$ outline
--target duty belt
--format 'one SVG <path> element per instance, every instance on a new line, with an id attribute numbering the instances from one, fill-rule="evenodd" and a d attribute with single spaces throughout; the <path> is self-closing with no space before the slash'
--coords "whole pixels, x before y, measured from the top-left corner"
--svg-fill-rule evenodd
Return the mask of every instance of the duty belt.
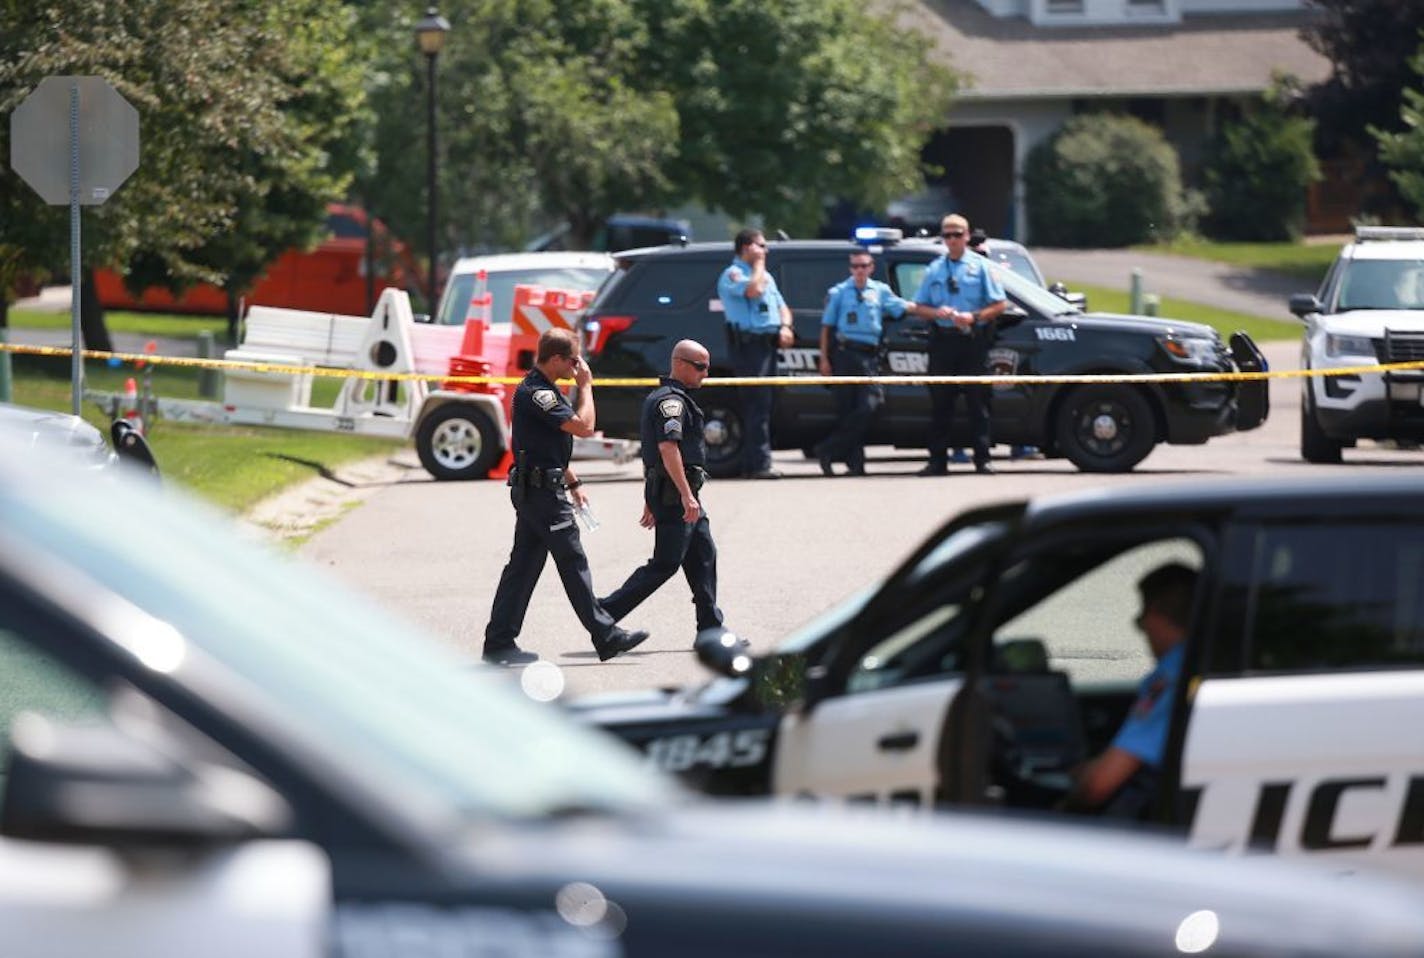
<path id="1" fill-rule="evenodd" d="M 848 339 L 839 339 L 837 342 L 839 348 L 867 354 L 874 354 L 878 353 L 879 349 L 878 345 L 856 341 Z"/>
<path id="2" fill-rule="evenodd" d="M 695 495 L 706 483 L 708 476 L 705 468 L 699 465 L 684 465 L 684 472 L 692 491 Z M 669 480 L 669 476 L 662 466 L 648 467 L 645 471 L 645 478 L 666 484 L 667 488 L 676 488 Z"/>
<path id="3" fill-rule="evenodd" d="M 776 343 L 779 338 L 779 330 L 757 331 L 746 330 L 728 325 L 727 327 L 728 337 L 731 342 L 738 344 L 757 343 L 757 342 Z"/>
<path id="4" fill-rule="evenodd" d="M 507 485 L 523 488 L 544 488 L 554 490 L 565 488 L 565 470 L 560 467 L 515 467 L 510 470 Z"/>

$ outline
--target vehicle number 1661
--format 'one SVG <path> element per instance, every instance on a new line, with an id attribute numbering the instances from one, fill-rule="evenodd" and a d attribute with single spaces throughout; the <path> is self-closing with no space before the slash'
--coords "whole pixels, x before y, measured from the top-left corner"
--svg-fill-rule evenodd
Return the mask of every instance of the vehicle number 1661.
<path id="1" fill-rule="evenodd" d="M 766 758 L 769 736 L 769 729 L 745 729 L 738 731 L 726 731 L 708 735 L 685 734 L 653 739 L 646 743 L 645 750 L 648 762 L 664 771 L 683 772 L 697 767 L 718 768 L 751 767 L 759 764 Z"/>

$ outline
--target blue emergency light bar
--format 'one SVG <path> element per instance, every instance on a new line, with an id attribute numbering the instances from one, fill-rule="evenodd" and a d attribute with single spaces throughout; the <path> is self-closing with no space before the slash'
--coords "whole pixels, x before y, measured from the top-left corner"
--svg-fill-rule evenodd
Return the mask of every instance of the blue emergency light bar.
<path id="1" fill-rule="evenodd" d="M 855 242 L 862 245 L 894 244 L 903 240 L 903 233 L 902 229 L 868 226 L 855 227 L 853 236 Z"/>

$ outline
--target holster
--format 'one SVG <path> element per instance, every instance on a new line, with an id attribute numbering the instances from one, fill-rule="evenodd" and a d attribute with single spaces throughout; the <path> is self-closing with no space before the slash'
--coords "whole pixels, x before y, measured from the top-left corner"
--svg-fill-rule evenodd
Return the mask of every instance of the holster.
<path id="1" fill-rule="evenodd" d="M 676 485 L 662 468 L 648 470 L 646 480 L 649 484 L 649 498 L 663 505 L 672 506 L 681 504 L 680 494 Z M 692 493 L 696 496 L 705 484 L 708 475 L 702 466 L 691 465 L 683 467 Z"/>

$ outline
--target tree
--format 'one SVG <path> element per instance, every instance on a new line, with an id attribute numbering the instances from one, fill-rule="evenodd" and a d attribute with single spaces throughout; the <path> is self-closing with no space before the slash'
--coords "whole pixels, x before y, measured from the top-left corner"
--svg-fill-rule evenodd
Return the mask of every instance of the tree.
<path id="1" fill-rule="evenodd" d="M 1242 118 L 1224 123 L 1208 150 L 1205 179 L 1209 215 L 1205 226 L 1212 236 L 1226 240 L 1269 241 L 1298 239 L 1304 230 L 1307 187 L 1321 176 L 1313 150 L 1314 121 L 1292 112 L 1298 90 L 1292 78 L 1277 77 L 1258 103 L 1248 106 Z"/>
<path id="2" fill-rule="evenodd" d="M 106 205 L 84 212 L 84 266 L 134 263 L 136 286 L 153 280 L 176 290 L 199 280 L 225 284 L 281 254 L 291 236 L 309 235 L 321 224 L 323 203 L 342 195 L 356 152 L 351 118 L 358 115 L 359 72 L 339 54 L 347 35 L 345 14 L 329 0 L 282 0 L 274 4 L 250 4 L 221 0 L 174 0 L 160 4 L 134 0 L 69 0 L 35 9 L 12 0 L 0 9 L 0 32 L 6 56 L 0 63 L 0 111 L 9 112 L 45 75 L 96 74 L 107 77 L 141 113 L 140 168 Z M 45 270 L 67 261 L 63 230 L 40 237 L 31 221 L 48 231 L 54 213 L 7 178 L 0 192 L 0 248 L 19 248 L 21 269 Z M 85 340 L 93 348 L 110 346 L 100 315 L 85 311 Z"/>
<path id="3" fill-rule="evenodd" d="M 440 58 L 442 244 L 513 245 L 551 218 L 567 220 L 585 240 L 614 212 L 699 200 L 739 217 L 760 212 L 771 225 L 804 232 L 818 224 L 826 196 L 841 195 L 874 206 L 922 185 L 919 149 L 944 119 L 957 82 L 948 66 L 931 61 L 929 39 L 894 23 L 893 12 L 873 13 L 854 0 L 569 0 L 456 0 L 441 7 L 454 26 Z M 377 208 L 405 236 L 424 235 L 420 66 L 404 19 L 395 34 L 368 9 L 362 22 L 392 38 L 373 98 L 379 116 L 377 174 L 367 186 Z"/>
<path id="4" fill-rule="evenodd" d="M 1424 4 L 1394 0 L 1308 0 L 1316 15 L 1302 31 L 1303 40 L 1332 63 L 1332 77 L 1311 90 L 1311 111 L 1319 123 L 1319 145 L 1326 154 L 1334 154 L 1349 144 L 1368 144 L 1367 128 L 1371 126 L 1390 131 L 1399 129 L 1401 92 L 1415 80 L 1408 65 L 1424 28 Z"/>
<path id="5" fill-rule="evenodd" d="M 1035 146 L 1027 158 L 1024 175 L 1032 241 L 1045 245 L 1114 247 L 1167 238 L 1179 231 L 1185 208 L 1177 154 L 1157 128 L 1129 115 L 1087 114 L 1071 118 L 1052 137 Z"/>
<path id="6" fill-rule="evenodd" d="M 1400 131 L 1394 132 L 1373 127 L 1369 130 L 1379 144 L 1381 161 L 1389 168 L 1391 178 L 1406 201 L 1412 206 L 1416 216 L 1424 217 L 1424 85 L 1419 80 L 1424 77 L 1424 45 L 1421 45 L 1410 62 L 1416 76 L 1413 85 L 1403 91 L 1403 104 L 1400 111 Z"/>

